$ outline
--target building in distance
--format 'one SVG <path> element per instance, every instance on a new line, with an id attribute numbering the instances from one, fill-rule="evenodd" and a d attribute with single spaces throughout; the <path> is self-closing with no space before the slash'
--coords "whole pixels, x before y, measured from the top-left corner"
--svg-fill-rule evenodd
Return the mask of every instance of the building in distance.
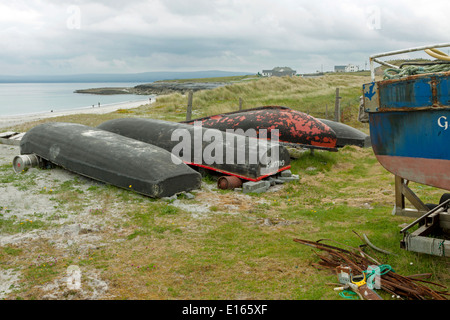
<path id="1" fill-rule="evenodd" d="M 271 70 L 262 70 L 262 76 L 264 77 L 279 76 L 277 77 L 288 76 L 294 76 L 296 75 L 296 71 L 289 67 L 276 67 Z"/>
<path id="2" fill-rule="evenodd" d="M 334 71 L 337 72 L 355 72 L 359 71 L 359 67 L 355 65 L 351 64 L 349 64 L 346 66 L 338 65 L 334 67 Z"/>

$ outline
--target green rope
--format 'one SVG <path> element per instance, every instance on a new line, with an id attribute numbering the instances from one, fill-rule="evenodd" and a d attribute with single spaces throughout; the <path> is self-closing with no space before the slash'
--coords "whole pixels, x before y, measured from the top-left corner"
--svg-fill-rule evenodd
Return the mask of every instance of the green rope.
<path id="1" fill-rule="evenodd" d="M 368 271 L 367 270 L 362 272 L 368 273 L 368 275 L 365 276 L 368 277 L 374 274 L 379 275 L 384 275 L 391 271 L 394 272 L 395 272 L 391 266 L 386 264 L 385 264 L 377 266 L 379 271 L 381 272 L 377 273 L 377 269 L 373 269 L 369 274 Z"/>
<path id="2" fill-rule="evenodd" d="M 356 300 L 360 299 L 355 295 L 357 295 L 356 293 L 350 290 L 343 290 L 343 291 L 339 293 L 339 297 L 340 296 L 343 298 L 351 300 Z"/>
<path id="3" fill-rule="evenodd" d="M 377 268 L 370 271 L 370 272 L 366 270 L 362 272 L 366 273 L 366 279 L 369 280 L 373 275 L 380 276 L 384 275 L 391 271 L 394 272 L 395 272 L 391 266 L 386 264 L 381 265 L 377 266 Z M 375 281 L 373 277 L 371 283 L 368 283 L 369 288 L 373 289 Z"/>
<path id="4" fill-rule="evenodd" d="M 403 68 L 397 69 L 393 68 L 389 68 L 384 71 L 384 79 L 398 79 L 407 76 L 429 73 L 443 72 L 450 71 L 450 64 L 446 63 L 441 64 L 437 64 L 429 66 L 408 66 Z"/>

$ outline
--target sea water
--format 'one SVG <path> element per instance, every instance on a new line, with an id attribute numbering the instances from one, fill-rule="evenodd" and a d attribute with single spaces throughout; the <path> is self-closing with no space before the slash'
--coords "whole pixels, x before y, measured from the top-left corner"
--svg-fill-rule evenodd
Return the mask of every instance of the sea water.
<path id="1" fill-rule="evenodd" d="M 115 103 L 144 100 L 153 96 L 127 94 L 105 95 L 101 95 L 74 93 L 75 90 L 82 89 L 109 87 L 133 87 L 143 83 L 122 83 L 112 82 L 110 83 L 0 83 L 0 116 L 31 114 L 36 113 L 76 109 L 95 106 L 96 107 Z"/>

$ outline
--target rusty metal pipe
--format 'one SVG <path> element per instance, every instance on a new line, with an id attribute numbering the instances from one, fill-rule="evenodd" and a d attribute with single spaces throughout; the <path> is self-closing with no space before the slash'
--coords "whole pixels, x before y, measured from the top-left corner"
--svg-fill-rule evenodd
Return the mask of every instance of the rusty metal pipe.
<path id="1" fill-rule="evenodd" d="M 232 189 L 238 188 L 242 186 L 242 180 L 239 178 L 235 176 L 223 176 L 218 179 L 218 188 L 223 190 Z"/>

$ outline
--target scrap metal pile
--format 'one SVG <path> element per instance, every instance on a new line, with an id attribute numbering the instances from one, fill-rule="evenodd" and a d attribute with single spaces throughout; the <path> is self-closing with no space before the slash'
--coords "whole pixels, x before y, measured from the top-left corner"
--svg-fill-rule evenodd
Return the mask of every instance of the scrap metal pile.
<path id="1" fill-rule="evenodd" d="M 294 239 L 295 242 L 312 247 L 322 252 L 315 252 L 322 261 L 312 264 L 317 267 L 329 269 L 336 273 L 343 268 L 349 268 L 353 273 L 358 275 L 367 274 L 367 271 L 384 265 L 362 250 L 367 244 L 362 245 L 357 248 L 351 247 L 345 249 L 322 243 L 329 240 L 324 239 L 316 241 L 312 241 L 299 239 Z M 379 274 L 379 288 L 396 297 L 408 300 L 447 300 L 446 295 L 446 287 L 429 281 L 423 280 L 424 277 L 430 276 L 430 274 L 424 274 L 407 276 L 403 276 L 395 272 L 390 268 Z M 381 298 L 372 290 L 366 290 L 372 292 L 372 296 L 368 296 L 365 300 L 380 300 Z M 355 283 L 360 286 L 365 283 L 366 276 L 363 283 L 358 283 L 349 281 L 346 286 L 343 287 L 353 289 Z M 424 284 L 433 285 L 444 289 L 444 291 L 435 291 Z M 365 295 L 358 294 L 363 300 Z M 342 285 L 345 282 L 339 281 Z"/>

